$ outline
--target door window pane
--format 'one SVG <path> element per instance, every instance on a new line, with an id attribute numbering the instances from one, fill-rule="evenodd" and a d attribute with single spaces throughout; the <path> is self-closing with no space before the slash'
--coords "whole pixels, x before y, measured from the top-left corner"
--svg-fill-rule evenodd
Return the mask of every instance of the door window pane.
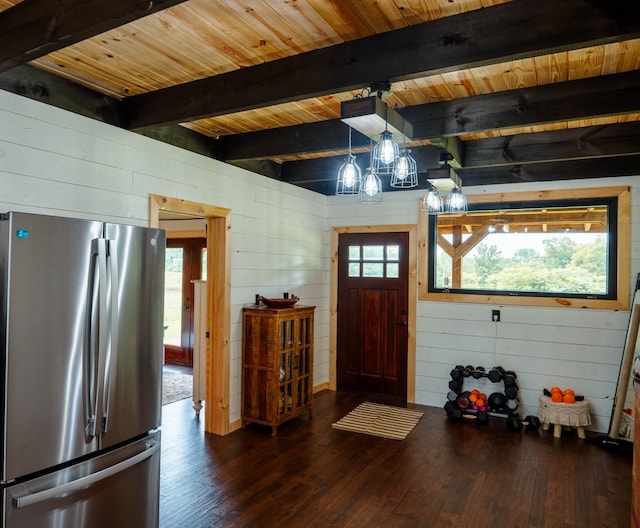
<path id="1" fill-rule="evenodd" d="M 348 266 L 349 273 L 349 277 L 359 277 L 360 275 L 360 264 L 361 263 L 358 262 L 354 263 L 349 263 L 349 268 Z"/>
<path id="2" fill-rule="evenodd" d="M 387 248 L 387 261 L 398 261 L 399 259 L 399 246 L 397 245 L 388 245 Z"/>
<path id="3" fill-rule="evenodd" d="M 357 246 L 349 246 L 349 260 L 360 260 L 360 246 L 356 245 Z"/>
<path id="4" fill-rule="evenodd" d="M 183 294 L 182 290 L 183 278 L 183 248 L 166 248 L 165 265 L 164 317 L 164 324 L 165 328 L 164 337 L 164 343 L 173 345 L 180 346 L 181 342 L 182 308 L 182 302 Z"/>
<path id="5" fill-rule="evenodd" d="M 363 260 L 383 260 L 384 256 L 384 246 L 380 245 L 371 246 L 365 245 L 363 248 Z"/>
<path id="6" fill-rule="evenodd" d="M 384 277 L 384 263 L 378 263 L 364 262 L 363 265 L 363 277 Z"/>
<path id="7" fill-rule="evenodd" d="M 397 263 L 387 263 L 387 275 L 386 273 L 387 278 L 398 278 L 399 276 L 399 264 Z"/>

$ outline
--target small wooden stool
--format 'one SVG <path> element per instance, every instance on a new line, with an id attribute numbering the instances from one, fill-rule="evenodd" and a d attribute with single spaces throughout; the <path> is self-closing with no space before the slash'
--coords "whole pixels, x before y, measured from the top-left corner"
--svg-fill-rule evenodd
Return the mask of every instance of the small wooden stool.
<path id="1" fill-rule="evenodd" d="M 577 431 L 578 437 L 582 439 L 586 438 L 584 427 L 591 425 L 590 407 L 588 400 L 579 401 L 572 403 L 557 403 L 552 401 L 550 397 L 541 394 L 539 401 L 539 417 L 543 425 L 543 430 L 549 430 L 550 424 L 554 424 L 554 437 L 561 438 L 562 426 L 575 427 Z"/>

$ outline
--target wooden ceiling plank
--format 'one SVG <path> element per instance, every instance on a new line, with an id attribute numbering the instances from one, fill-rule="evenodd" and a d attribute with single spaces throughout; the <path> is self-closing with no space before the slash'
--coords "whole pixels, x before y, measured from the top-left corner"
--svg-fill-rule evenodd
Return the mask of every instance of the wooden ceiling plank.
<path id="1" fill-rule="evenodd" d="M 186 0 L 120 0 L 115 2 L 111 0 L 68 0 L 53 2 L 46 0 L 24 0 L 18 4 L 0 13 L 0 71 L 4 71 L 52 52 L 135 20 L 181 3 Z"/>
<path id="2" fill-rule="evenodd" d="M 522 59 L 548 53 L 640 37 L 640 2 L 623 8 L 600 1 L 566 0 L 561 3 L 551 0 L 528 1 L 516 0 L 509 3 L 371 36 L 355 41 L 328 47 L 133 97 L 126 101 L 132 129 L 193 120 L 238 111 L 366 87 L 373 81 L 385 78 L 391 81 L 408 79 L 503 61 L 508 57 Z M 554 12 L 553 16 L 540 25 L 530 23 L 539 17 L 540 12 Z M 509 39 L 504 39 L 504 28 L 509 28 Z"/>

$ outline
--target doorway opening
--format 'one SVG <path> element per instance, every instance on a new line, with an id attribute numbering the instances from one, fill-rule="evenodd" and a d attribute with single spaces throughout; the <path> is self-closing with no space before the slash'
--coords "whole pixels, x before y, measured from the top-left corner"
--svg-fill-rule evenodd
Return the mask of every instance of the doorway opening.
<path id="1" fill-rule="evenodd" d="M 204 428 L 206 432 L 224 435 L 230 433 L 229 414 L 230 353 L 230 229 L 230 209 L 158 195 L 151 194 L 149 220 L 151 227 L 160 227 L 160 219 L 168 219 L 174 214 L 204 220 L 206 227 L 206 247 L 207 251 L 206 276 L 210 285 L 207 289 L 206 310 L 207 310 L 206 329 L 208 336 L 206 340 L 206 395 L 204 409 Z"/>
<path id="2" fill-rule="evenodd" d="M 165 327 L 163 344 L 165 364 L 173 364 L 193 368 L 194 326 L 195 307 L 194 302 L 195 295 L 193 280 L 206 280 L 206 262 L 207 256 L 206 237 L 188 238 L 176 238 L 172 236 L 167 239 L 165 267 L 164 323 Z M 161 228 L 165 224 L 161 221 Z"/>

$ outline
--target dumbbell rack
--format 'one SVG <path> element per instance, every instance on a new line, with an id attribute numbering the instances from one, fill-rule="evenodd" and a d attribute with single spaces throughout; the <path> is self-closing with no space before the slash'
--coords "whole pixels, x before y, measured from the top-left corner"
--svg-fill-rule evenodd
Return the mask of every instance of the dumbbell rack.
<path id="1" fill-rule="evenodd" d="M 486 423 L 489 415 L 510 419 L 519 407 L 517 377 L 514 371 L 505 371 L 501 366 L 494 367 L 488 371 L 482 366 L 477 367 L 457 365 L 451 372 L 451 379 L 449 383 L 449 393 L 444 407 L 449 417 L 456 419 L 473 419 L 479 424 Z M 462 408 L 458 405 L 459 397 L 464 394 L 463 387 L 465 378 L 472 378 L 478 380 L 486 378 L 493 383 L 503 382 L 506 403 L 504 408 L 495 409 L 488 407 L 486 411 L 479 411 L 467 407 Z"/>

